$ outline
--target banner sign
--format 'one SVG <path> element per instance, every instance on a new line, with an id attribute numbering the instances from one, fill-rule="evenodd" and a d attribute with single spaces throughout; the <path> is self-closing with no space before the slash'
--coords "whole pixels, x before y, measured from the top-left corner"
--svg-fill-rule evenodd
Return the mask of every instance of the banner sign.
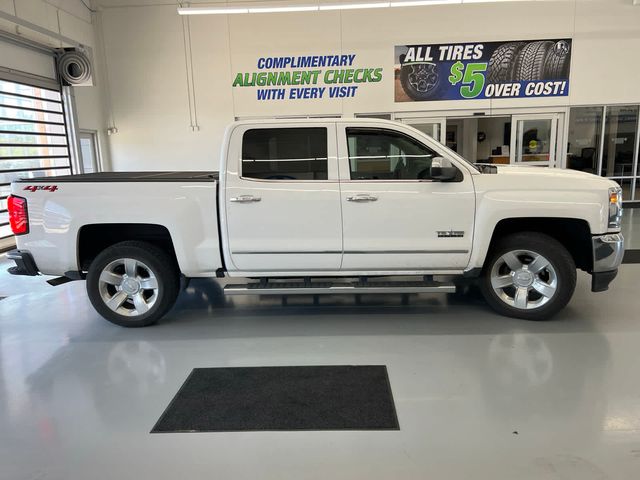
<path id="1" fill-rule="evenodd" d="M 527 98 L 567 96 L 569 92 L 569 76 L 572 39 L 552 39 L 546 40 L 445 44 L 409 45 L 395 47 L 395 102 L 505 98 Z"/>
<path id="2" fill-rule="evenodd" d="M 256 66 L 257 70 L 252 72 L 240 72 L 235 74 L 232 87 L 255 88 L 257 100 L 290 100 L 356 97 L 359 87 L 367 83 L 376 83 L 382 81 L 383 68 L 358 68 L 354 66 L 356 54 L 347 55 L 327 55 L 284 57 L 262 57 L 257 59 Z"/>

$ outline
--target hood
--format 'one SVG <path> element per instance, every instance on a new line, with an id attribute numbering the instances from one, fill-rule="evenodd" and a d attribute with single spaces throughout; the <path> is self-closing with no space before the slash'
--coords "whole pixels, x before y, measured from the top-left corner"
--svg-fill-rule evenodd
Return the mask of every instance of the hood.
<path id="1" fill-rule="evenodd" d="M 577 170 L 556 168 L 531 166 L 511 165 L 496 165 L 498 175 L 521 176 L 525 176 L 532 180 L 537 179 L 543 180 L 555 179 L 568 181 L 572 180 L 581 182 L 585 181 L 597 183 L 600 186 L 610 185 L 608 186 L 615 186 L 619 185 L 610 179 L 585 172 Z"/>
<path id="2" fill-rule="evenodd" d="M 566 178 L 572 177 L 577 178 L 590 178 L 588 177 L 602 178 L 595 175 L 585 172 L 577 170 L 556 168 L 532 166 L 520 165 L 496 165 L 499 174 L 505 174 L 516 175 L 520 174 L 544 176 L 560 176 Z"/>

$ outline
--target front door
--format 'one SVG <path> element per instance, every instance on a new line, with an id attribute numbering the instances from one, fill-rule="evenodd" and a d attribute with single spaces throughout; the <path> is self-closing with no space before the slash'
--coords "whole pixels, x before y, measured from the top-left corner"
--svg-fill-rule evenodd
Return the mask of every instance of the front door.
<path id="1" fill-rule="evenodd" d="M 556 156 L 556 141 L 558 126 L 558 114 L 533 114 L 529 115 L 512 115 L 511 140 L 511 156 L 510 160 L 512 164 L 551 166 L 555 166 Z"/>
<path id="2" fill-rule="evenodd" d="M 231 139 L 224 187 L 228 243 L 232 264 L 226 267 L 232 272 L 319 272 L 339 269 L 342 253 L 342 231 L 337 163 L 335 124 L 319 123 L 297 123 L 266 126 L 242 124 L 234 129 Z"/>
<path id="3" fill-rule="evenodd" d="M 430 178 L 430 168 L 433 158 L 447 155 L 433 139 L 423 136 L 416 140 L 416 133 L 407 128 L 390 129 L 388 125 L 362 127 L 339 124 L 338 128 L 344 243 L 343 270 L 384 272 L 389 271 L 413 272 L 418 271 L 462 270 L 468 263 L 472 244 L 475 204 L 475 196 L 471 175 L 465 166 L 458 164 L 459 175 L 454 182 L 439 182 Z"/>

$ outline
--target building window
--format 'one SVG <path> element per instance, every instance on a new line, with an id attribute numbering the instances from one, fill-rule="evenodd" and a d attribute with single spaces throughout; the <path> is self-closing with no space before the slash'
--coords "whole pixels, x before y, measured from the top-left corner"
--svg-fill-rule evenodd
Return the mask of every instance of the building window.
<path id="1" fill-rule="evenodd" d="M 16 179 L 71 174 L 71 169 L 67 135 L 61 93 L 57 91 L 4 80 L 0 80 L 0 240 L 12 236 L 10 229 L 7 208 L 7 198 L 10 192 L 10 183 Z"/>
<path id="2" fill-rule="evenodd" d="M 356 113 L 354 116 L 357 118 L 365 118 L 376 119 L 391 120 L 391 114 L 387 113 Z"/>
<path id="3" fill-rule="evenodd" d="M 607 107 L 605 121 L 604 144 L 602 159 L 602 168 L 601 175 L 609 177 L 631 177 L 635 176 L 633 168 L 634 164 L 634 158 L 635 142 L 638 124 L 638 106 L 614 106 Z"/>
<path id="4" fill-rule="evenodd" d="M 638 125 L 640 110 L 639 105 L 617 105 L 611 106 L 572 107 L 570 112 L 567 163 L 567 167 L 611 178 L 623 187 L 623 197 L 626 202 L 640 200 L 637 190 L 640 186 L 640 169 L 638 165 Z"/>
<path id="5" fill-rule="evenodd" d="M 573 169 L 584 171 L 590 173 L 596 173 L 600 149 L 600 140 L 602 129 L 603 107 L 576 107 L 571 109 L 569 121 L 569 138 L 567 158 L 567 167 Z"/>
<path id="6" fill-rule="evenodd" d="M 265 128 L 263 129 L 252 129 L 245 132 L 243 136 L 242 151 L 242 177 L 270 180 L 326 180 L 328 176 L 327 143 L 327 128 Z"/>

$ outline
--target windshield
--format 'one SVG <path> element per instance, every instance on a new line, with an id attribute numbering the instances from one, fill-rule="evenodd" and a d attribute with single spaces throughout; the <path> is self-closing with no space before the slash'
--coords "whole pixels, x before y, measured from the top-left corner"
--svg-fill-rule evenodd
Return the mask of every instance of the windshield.
<path id="1" fill-rule="evenodd" d="M 467 164 L 477 171 L 482 173 L 482 171 L 480 167 L 460 155 L 445 145 L 440 143 L 439 145 L 447 151 L 447 153 L 459 160 Z"/>
<path id="2" fill-rule="evenodd" d="M 475 170 L 482 173 L 482 169 L 480 167 L 466 159 L 445 145 L 441 143 L 436 140 L 431 136 L 415 128 L 410 125 L 404 125 L 409 127 L 420 135 L 425 135 L 437 142 L 439 148 L 446 150 L 446 152 L 458 160 L 468 165 Z"/>

